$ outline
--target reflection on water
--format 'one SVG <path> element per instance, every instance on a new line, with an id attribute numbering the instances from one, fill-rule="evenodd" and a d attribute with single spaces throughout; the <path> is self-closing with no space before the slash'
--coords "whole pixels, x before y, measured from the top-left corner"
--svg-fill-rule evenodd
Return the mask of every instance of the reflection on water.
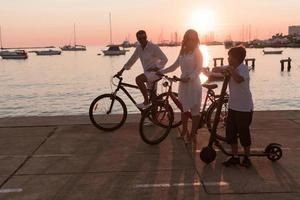
<path id="1" fill-rule="evenodd" d="M 211 59 L 211 54 L 210 54 L 208 46 L 204 45 L 200 45 L 200 49 L 202 53 L 203 57 L 203 66 L 205 67 L 209 67 L 210 62 L 209 62 L 212 58 Z"/>
<path id="2" fill-rule="evenodd" d="M 10 116 L 37 115 L 59 115 L 82 114 L 88 114 L 88 109 L 92 100 L 99 95 L 104 93 L 111 92 L 111 78 L 124 64 L 133 52 L 133 48 L 124 56 L 111 57 L 97 56 L 97 54 L 103 47 L 90 46 L 86 52 L 63 52 L 61 56 L 40 57 L 30 53 L 28 60 L 4 60 L 0 59 L 0 79 L 1 83 L 0 88 L 1 93 L 0 100 L 0 117 Z M 300 49 L 291 49 L 285 48 L 282 55 L 263 55 L 261 49 L 247 49 L 247 58 L 253 57 L 256 58 L 256 66 L 255 71 L 250 71 L 251 81 L 251 87 L 256 110 L 283 110 L 300 109 L 300 56 Z M 225 65 L 227 61 L 227 50 L 222 46 L 201 46 L 200 48 L 204 57 L 204 66 L 213 66 L 212 57 L 224 57 Z M 124 71 L 124 81 L 134 83 L 135 77 L 143 71 L 139 60 L 130 71 Z M 167 65 L 171 65 L 177 57 L 181 47 L 162 47 L 169 60 Z M 280 59 L 291 57 L 292 61 L 292 67 L 291 72 L 280 72 Z M 119 94 L 124 100 L 128 106 L 128 112 L 139 112 L 128 99 L 120 90 Z M 138 102 L 143 100 L 141 95 L 137 89 L 129 89 L 130 93 Z M 173 73 L 180 76 L 180 68 Z M 158 90 L 163 90 L 160 85 Z M 176 84 L 174 90 L 178 90 Z"/>

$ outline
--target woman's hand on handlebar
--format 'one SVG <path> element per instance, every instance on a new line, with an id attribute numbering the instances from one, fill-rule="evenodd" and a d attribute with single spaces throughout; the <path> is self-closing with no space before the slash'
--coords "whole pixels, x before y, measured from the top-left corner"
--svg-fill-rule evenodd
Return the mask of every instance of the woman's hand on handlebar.
<path id="1" fill-rule="evenodd" d="M 190 78 L 188 77 L 186 78 L 181 78 L 180 81 L 184 83 L 186 83 L 190 81 Z"/>

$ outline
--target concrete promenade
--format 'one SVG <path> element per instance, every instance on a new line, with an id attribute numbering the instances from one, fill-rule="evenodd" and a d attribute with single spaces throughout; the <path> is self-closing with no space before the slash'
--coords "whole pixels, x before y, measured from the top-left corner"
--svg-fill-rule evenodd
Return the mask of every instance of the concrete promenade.
<path id="1" fill-rule="evenodd" d="M 212 163 L 206 166 L 199 158 L 199 151 L 202 147 L 207 145 L 209 134 L 205 128 L 198 130 L 198 143 L 195 151 L 192 150 L 191 145 L 185 146 L 183 142 L 175 137 L 177 129 L 173 129 L 170 134 L 159 146 L 149 146 L 140 139 L 138 128 L 139 115 L 131 115 L 123 127 L 116 131 L 107 133 L 96 129 L 90 122 L 88 116 L 29 117 L 0 118 L 0 200 L 31 200 L 36 199 L 45 200 L 59 199 L 63 200 L 76 199 L 102 199 L 106 200 L 123 199 L 169 199 L 214 199 L 218 200 L 231 199 L 270 199 L 274 200 L 299 199 L 300 186 L 300 111 L 263 111 L 254 113 L 252 128 L 253 148 L 257 150 L 263 150 L 267 144 L 274 142 L 281 143 L 283 147 L 283 157 L 277 162 L 272 162 L 264 157 L 252 157 L 253 166 L 248 170 L 240 166 L 225 168 L 221 164 L 227 157 L 217 150 L 217 159 Z"/>

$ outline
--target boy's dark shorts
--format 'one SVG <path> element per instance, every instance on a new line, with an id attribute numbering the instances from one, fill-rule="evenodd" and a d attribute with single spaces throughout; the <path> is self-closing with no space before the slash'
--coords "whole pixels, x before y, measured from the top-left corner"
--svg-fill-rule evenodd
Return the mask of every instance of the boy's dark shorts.
<path id="1" fill-rule="evenodd" d="M 242 112 L 229 109 L 228 114 L 226 130 L 226 140 L 228 144 L 237 144 L 238 140 L 238 136 L 239 137 L 241 145 L 245 147 L 251 145 L 250 126 L 252 119 L 253 112 Z"/>

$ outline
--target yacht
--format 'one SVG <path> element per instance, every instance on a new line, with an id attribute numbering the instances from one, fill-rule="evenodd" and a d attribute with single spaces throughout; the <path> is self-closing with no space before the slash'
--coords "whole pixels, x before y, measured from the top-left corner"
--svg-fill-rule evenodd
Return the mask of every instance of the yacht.
<path id="1" fill-rule="evenodd" d="M 17 50 L 13 51 L 3 50 L 4 49 L 3 47 L 2 38 L 1 25 L 0 27 L 0 57 L 2 57 L 2 59 L 27 59 L 28 57 L 28 55 L 26 51 L 22 50 Z"/>
<path id="2" fill-rule="evenodd" d="M 105 56 L 112 56 L 125 55 L 127 50 L 126 51 L 123 46 L 123 49 L 119 49 L 121 48 L 119 47 L 123 45 L 116 45 L 112 43 L 112 37 L 111 20 L 111 13 L 109 14 L 110 30 L 110 45 L 107 45 L 108 49 L 106 50 L 102 50 L 102 52 L 103 52 Z"/>
<path id="3" fill-rule="evenodd" d="M 0 57 L 1 55 L 2 59 L 27 59 L 28 57 L 28 55 L 26 51 L 22 50 L 16 50 L 14 51 L 1 51 L 0 53 Z"/>
<path id="4" fill-rule="evenodd" d="M 126 51 L 125 49 L 120 49 L 120 45 L 108 45 L 108 49 L 107 50 L 103 50 L 101 51 L 105 54 L 104 55 L 108 56 L 121 55 L 125 55 Z"/>
<path id="5" fill-rule="evenodd" d="M 283 51 L 281 50 L 263 50 L 263 53 L 266 54 L 282 54 Z"/>
<path id="6" fill-rule="evenodd" d="M 76 42 L 76 28 L 74 23 L 74 43 L 73 47 L 72 45 L 66 45 L 62 47 L 59 48 L 63 51 L 86 51 L 86 46 L 82 45 L 77 45 Z"/>
<path id="7" fill-rule="evenodd" d="M 235 46 L 234 42 L 231 40 L 227 40 L 225 41 L 224 42 L 224 46 L 227 50 L 228 49 L 232 47 Z"/>
<path id="8" fill-rule="evenodd" d="M 83 45 L 77 45 L 75 44 L 74 46 L 70 45 L 66 45 L 62 47 L 59 48 L 63 51 L 86 51 L 86 47 Z"/>
<path id="9" fill-rule="evenodd" d="M 54 50 L 51 49 L 47 50 L 34 51 L 37 55 L 41 56 L 52 55 L 61 55 L 61 51 L 57 50 Z"/>

